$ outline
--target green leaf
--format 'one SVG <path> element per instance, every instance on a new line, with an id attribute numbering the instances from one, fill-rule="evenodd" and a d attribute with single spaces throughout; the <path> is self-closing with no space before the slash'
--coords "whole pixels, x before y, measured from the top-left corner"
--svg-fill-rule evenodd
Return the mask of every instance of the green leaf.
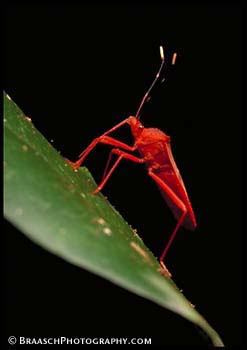
<path id="1" fill-rule="evenodd" d="M 109 203 L 102 194 L 91 195 L 96 185 L 88 170 L 84 167 L 75 172 L 43 136 L 36 130 L 31 121 L 5 93 L 4 98 L 4 190 L 4 214 L 7 219 L 32 240 L 44 248 L 71 263 L 104 277 L 114 283 L 156 303 L 180 315 L 199 326 L 208 334 L 214 345 L 223 346 L 220 337 L 199 313 L 195 309 L 179 290 L 171 279 L 160 272 L 160 266 L 157 260 L 144 244 L 140 238 L 128 225 L 121 216 Z"/>

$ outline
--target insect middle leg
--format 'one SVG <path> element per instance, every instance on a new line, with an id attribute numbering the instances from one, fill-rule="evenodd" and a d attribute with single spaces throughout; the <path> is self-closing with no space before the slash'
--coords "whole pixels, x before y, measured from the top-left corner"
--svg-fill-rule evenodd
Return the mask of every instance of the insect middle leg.
<path id="1" fill-rule="evenodd" d="M 98 192 L 102 190 L 106 183 L 109 179 L 113 172 L 116 168 L 120 162 L 123 158 L 130 160 L 136 163 L 144 163 L 145 161 L 144 159 L 134 156 L 119 149 L 115 148 L 111 150 L 105 169 L 103 175 L 102 179 L 100 183 L 96 189 L 93 193 L 93 194 L 97 194 Z M 110 162 L 111 159 L 113 154 L 115 154 L 119 156 L 113 165 L 110 169 L 108 173 L 107 172 Z"/>
<path id="2" fill-rule="evenodd" d="M 184 203 L 164 181 L 152 171 L 147 172 L 152 179 L 159 185 L 162 190 L 166 192 L 166 193 L 174 203 L 182 212 L 181 216 L 178 221 L 176 226 L 171 236 L 162 253 L 160 257 L 160 262 L 163 267 L 163 262 L 169 248 L 174 239 L 179 228 L 182 224 L 184 220 L 187 213 L 187 209 Z"/>

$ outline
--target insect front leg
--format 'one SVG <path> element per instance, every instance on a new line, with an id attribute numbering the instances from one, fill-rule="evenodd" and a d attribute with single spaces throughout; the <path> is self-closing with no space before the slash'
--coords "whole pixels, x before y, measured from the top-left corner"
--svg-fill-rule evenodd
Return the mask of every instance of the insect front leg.
<path id="1" fill-rule="evenodd" d="M 163 267 L 164 263 L 163 262 L 169 248 L 174 239 L 179 228 L 182 224 L 185 218 L 188 211 L 184 203 L 164 181 L 152 171 L 147 172 L 152 179 L 159 185 L 162 190 L 166 192 L 166 193 L 174 203 L 177 207 L 181 209 L 182 213 L 172 234 L 161 255 L 160 258 L 160 262 Z"/>
<path id="2" fill-rule="evenodd" d="M 69 164 L 75 169 L 79 168 L 85 159 L 92 150 L 96 147 L 98 143 L 100 143 L 113 146 L 116 147 L 118 147 L 128 151 L 133 152 L 136 148 L 136 146 L 130 146 L 114 138 L 104 135 L 101 136 L 93 140 L 87 148 L 79 155 L 79 159 L 75 162 L 68 161 Z"/>
<path id="3" fill-rule="evenodd" d="M 69 161 L 71 160 L 66 159 L 67 163 L 69 164 L 75 169 L 79 168 L 89 153 L 95 148 L 98 143 L 102 143 L 110 145 L 117 147 L 122 148 L 128 151 L 132 151 L 136 149 L 136 147 L 134 146 L 130 146 L 111 137 L 107 136 L 108 134 L 113 132 L 121 127 L 126 124 L 129 124 L 129 122 L 131 118 L 129 117 L 124 120 L 113 127 L 107 131 L 101 136 L 97 138 L 95 138 L 85 150 L 79 155 L 79 159 L 75 162 Z"/>
<path id="4" fill-rule="evenodd" d="M 115 149 L 115 148 L 111 150 L 105 169 L 103 175 L 102 179 L 100 183 L 96 189 L 93 193 L 93 194 L 97 194 L 98 192 L 102 190 L 106 183 L 109 179 L 113 172 L 116 168 L 120 162 L 123 158 L 130 160 L 136 163 L 144 163 L 145 161 L 144 159 L 134 156 L 119 149 Z M 107 174 L 107 172 L 110 162 L 111 159 L 113 154 L 115 154 L 119 156 L 116 161 L 111 168 Z"/>

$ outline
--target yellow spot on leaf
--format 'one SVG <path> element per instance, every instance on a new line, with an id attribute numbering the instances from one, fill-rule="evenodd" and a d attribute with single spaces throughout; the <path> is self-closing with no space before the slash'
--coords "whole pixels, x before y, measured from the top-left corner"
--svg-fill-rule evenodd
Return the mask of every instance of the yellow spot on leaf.
<path id="1" fill-rule="evenodd" d="M 132 240 L 130 244 L 133 249 L 138 253 L 146 260 L 150 260 L 150 258 L 148 254 L 135 242 L 133 241 Z"/>
<path id="2" fill-rule="evenodd" d="M 106 227 L 104 228 L 103 229 L 103 233 L 107 235 L 111 235 L 112 232 L 110 228 Z"/>
<path id="3" fill-rule="evenodd" d="M 25 115 L 25 119 L 29 122 L 30 122 L 31 124 L 32 120 L 30 117 L 26 116 Z"/>
<path id="4" fill-rule="evenodd" d="M 27 145 L 23 145 L 22 147 L 23 151 L 27 152 L 28 150 L 28 146 Z"/>

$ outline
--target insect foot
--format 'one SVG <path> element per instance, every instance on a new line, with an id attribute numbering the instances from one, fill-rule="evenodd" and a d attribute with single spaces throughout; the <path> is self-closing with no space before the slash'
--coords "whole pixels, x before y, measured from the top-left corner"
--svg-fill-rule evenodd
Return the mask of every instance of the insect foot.
<path id="1" fill-rule="evenodd" d="M 75 171 L 81 166 L 76 163 L 78 162 L 73 162 L 66 158 L 65 159 L 66 163 L 72 167 L 74 171 Z"/>
<path id="2" fill-rule="evenodd" d="M 165 265 L 161 260 L 160 263 L 161 266 L 158 271 L 160 272 L 160 274 L 167 278 L 171 278 L 172 275 L 171 274 Z"/>

